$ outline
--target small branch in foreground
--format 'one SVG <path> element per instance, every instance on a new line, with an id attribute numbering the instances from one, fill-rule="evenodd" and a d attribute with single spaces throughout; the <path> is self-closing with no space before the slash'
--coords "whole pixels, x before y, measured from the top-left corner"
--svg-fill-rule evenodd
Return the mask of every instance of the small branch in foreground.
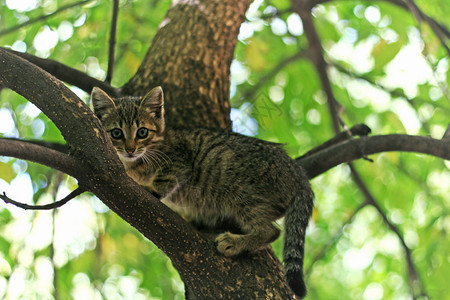
<path id="1" fill-rule="evenodd" d="M 78 188 L 71 192 L 71 193 L 61 200 L 49 204 L 43 205 L 29 205 L 24 203 L 18 202 L 6 196 L 5 192 L 4 191 L 2 196 L 0 193 L 0 199 L 4 200 L 5 203 L 12 204 L 20 208 L 27 210 L 47 210 L 54 209 L 60 207 L 65 204 L 69 201 L 83 193 L 86 189 L 79 187 Z"/>
<path id="2" fill-rule="evenodd" d="M 290 13 L 292 13 L 292 9 L 290 8 L 286 8 L 288 9 L 279 10 L 275 10 L 277 11 L 273 13 L 269 13 L 261 15 L 259 18 L 263 20 L 270 20 L 284 15 Z M 247 21 L 251 21 L 248 19 L 247 17 Z"/>

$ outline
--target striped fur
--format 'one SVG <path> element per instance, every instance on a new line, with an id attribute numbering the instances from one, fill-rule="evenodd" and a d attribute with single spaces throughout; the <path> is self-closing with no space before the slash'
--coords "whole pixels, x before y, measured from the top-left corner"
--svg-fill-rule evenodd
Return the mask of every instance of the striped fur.
<path id="1" fill-rule="evenodd" d="M 92 94 L 94 111 L 108 131 L 129 176 L 156 195 L 160 196 L 163 202 L 198 226 L 214 229 L 225 225 L 229 230 L 218 235 L 216 241 L 218 250 L 226 256 L 235 256 L 248 251 L 254 251 L 275 240 L 280 232 L 274 222 L 285 215 L 285 235 L 283 255 L 285 270 L 288 282 L 296 294 L 303 297 L 306 293 L 302 270 L 304 251 L 305 231 L 313 208 L 313 195 L 307 178 L 302 169 L 282 150 L 280 145 L 222 130 L 178 128 L 165 128 L 164 119 L 164 105 L 162 88 L 158 87 L 149 92 L 144 98 L 130 97 L 114 99 L 96 87 Z"/>

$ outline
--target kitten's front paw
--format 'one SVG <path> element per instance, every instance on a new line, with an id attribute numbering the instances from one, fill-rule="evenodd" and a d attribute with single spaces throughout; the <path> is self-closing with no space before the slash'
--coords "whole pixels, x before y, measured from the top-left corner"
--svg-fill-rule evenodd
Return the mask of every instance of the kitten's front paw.
<path id="1" fill-rule="evenodd" d="M 226 233 L 219 234 L 216 238 L 215 240 L 217 244 L 217 247 L 218 251 L 228 257 L 239 255 L 242 251 L 239 241 L 239 235 L 230 233 L 231 232 L 224 232 Z"/>

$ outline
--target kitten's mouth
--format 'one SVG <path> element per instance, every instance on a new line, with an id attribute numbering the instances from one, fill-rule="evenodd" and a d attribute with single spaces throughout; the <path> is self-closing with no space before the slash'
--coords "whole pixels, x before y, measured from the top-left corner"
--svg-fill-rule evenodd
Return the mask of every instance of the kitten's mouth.
<path id="1" fill-rule="evenodd" d="M 133 153 L 124 152 L 120 153 L 119 157 L 126 161 L 134 161 L 138 159 L 141 155 L 142 154 L 137 153 Z"/>

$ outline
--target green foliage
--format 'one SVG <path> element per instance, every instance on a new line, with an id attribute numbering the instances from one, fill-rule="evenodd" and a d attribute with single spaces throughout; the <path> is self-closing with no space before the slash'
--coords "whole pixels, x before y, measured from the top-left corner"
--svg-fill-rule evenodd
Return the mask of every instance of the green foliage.
<path id="1" fill-rule="evenodd" d="M 343 108 L 341 118 L 349 126 L 359 123 L 367 123 L 375 134 L 403 133 L 429 135 L 440 139 L 448 125 L 450 110 L 448 99 L 448 56 L 433 31 L 426 25 L 419 26 L 411 13 L 388 2 L 345 2 L 332 2 L 314 8 L 315 24 L 324 47 L 326 61 L 333 66 L 329 70 L 334 95 Z M 358 210 L 365 198 L 352 182 L 348 167 L 338 167 L 312 181 L 317 198 L 307 243 L 306 267 L 311 299 L 394 299 L 409 298 L 410 286 L 404 251 L 397 236 L 391 232 L 377 211 L 370 207 Z M 285 143 L 289 153 L 295 157 L 332 136 L 329 112 L 316 70 L 306 57 L 291 63 L 275 74 L 270 73 L 277 65 L 307 44 L 305 34 L 292 38 L 287 20 L 291 14 L 285 13 L 276 17 L 286 22 L 287 32 L 282 36 L 271 33 L 275 19 L 265 17 L 266 24 L 251 37 L 240 41 L 236 51 L 236 58 L 245 68 L 247 80 L 236 81 L 236 92 L 232 95 L 239 120 L 257 120 L 256 126 L 251 122 L 235 124 L 237 130 L 246 129 L 246 124 L 252 126 L 250 133 L 264 139 Z M 446 256 L 448 227 L 444 225 L 448 217 L 449 170 L 449 165 L 441 160 L 420 155 L 400 153 L 384 153 L 373 157 L 374 163 L 363 161 L 354 163 L 372 194 L 391 223 L 398 227 L 405 242 L 412 251 L 412 258 L 426 292 L 430 298 L 445 299 L 450 290 L 443 282 Z M 268 48 L 261 56 L 268 56 L 266 65 L 262 62 L 256 66 L 245 57 L 249 47 Z M 443 14 L 432 14 L 432 7 L 450 7 L 445 1 L 435 1 L 435 5 L 419 2 L 419 7 L 443 24 L 447 21 Z M 274 114 L 271 120 L 267 119 L 266 102 L 271 103 Z M 261 80 L 268 80 L 256 93 L 252 87 Z M 261 17 L 268 11 L 264 2 L 258 9 Z M 285 7 L 272 0 L 271 5 L 282 11 Z M 280 245 L 278 240 L 274 245 L 276 252 L 280 253 Z M 255 23 L 253 13 L 248 22 Z M 355 219 L 348 219 L 355 213 Z"/>
<path id="2" fill-rule="evenodd" d="M 322 42 L 334 95 L 342 107 L 341 118 L 349 126 L 366 122 L 375 134 L 406 133 L 442 137 L 449 122 L 450 109 L 448 85 L 450 80 L 448 55 L 432 28 L 423 22 L 419 24 L 411 13 L 386 1 L 331 1 L 314 7 L 314 21 Z M 9 205 L 0 207 L 0 298 L 34 298 L 133 299 L 183 299 L 182 282 L 166 257 L 151 243 L 92 197 L 83 195 L 55 212 L 24 212 Z M 271 73 L 283 61 L 308 47 L 308 41 L 295 15 L 288 11 L 290 0 L 256 1 L 246 23 L 247 32 L 241 32 L 231 73 L 234 130 L 284 144 L 290 155 L 296 157 L 334 136 L 327 101 L 315 68 L 306 55 L 288 63 L 277 72 Z M 339 166 L 312 181 L 317 200 L 307 239 L 305 266 L 310 299 L 410 299 L 410 286 L 404 251 L 398 238 L 385 224 L 380 214 L 371 206 L 361 207 L 365 198 L 352 181 L 348 166 Z M 447 299 L 450 292 L 446 281 L 449 273 L 448 254 L 450 174 L 448 162 L 422 155 L 399 153 L 384 153 L 372 157 L 373 163 L 362 160 L 354 164 L 389 221 L 399 229 L 406 244 L 411 249 L 413 262 L 430 299 Z M 107 70 L 109 30 L 112 1 L 98 0 L 79 5 L 0 37 L 0 45 L 59 61 L 103 80 Z M 121 86 L 136 72 L 171 1 L 135 1 L 121 1 L 113 85 Z M 74 182 L 38 165 L 18 160 L 0 157 L 0 191 L 25 202 L 47 203 L 63 197 L 75 186 Z M 0 134 L 4 136 L 63 142 L 60 132 L 45 116 L 23 98 L 8 90 L 2 90 L 0 101 Z M 0 31 L 52 12 L 73 1 L 2 1 L 0 12 Z M 449 27 L 450 4 L 442 0 L 416 0 L 418 7 L 444 26 Z M 7 7 L 13 3 L 29 2 L 28 9 Z M 281 253 L 281 239 L 273 243 L 276 254 Z M 83 99 L 88 97 L 77 88 L 73 88 Z M 46 43 L 38 42 L 44 36 Z"/>

